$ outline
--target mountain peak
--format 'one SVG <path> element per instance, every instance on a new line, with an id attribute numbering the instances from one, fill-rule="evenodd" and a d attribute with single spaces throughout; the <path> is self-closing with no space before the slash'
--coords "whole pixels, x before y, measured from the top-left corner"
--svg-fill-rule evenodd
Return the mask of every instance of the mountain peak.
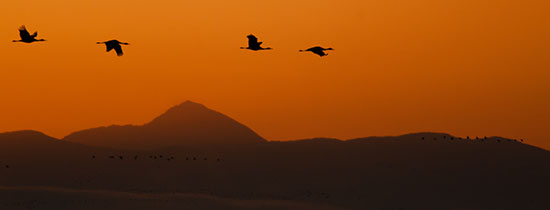
<path id="1" fill-rule="evenodd" d="M 115 126 L 95 128 L 77 132 L 65 137 L 65 140 L 96 146 L 117 148 L 144 149 L 149 149 L 157 147 L 163 147 L 193 145 L 213 145 L 244 144 L 266 142 L 266 140 L 244 125 L 223 114 L 208 108 L 201 104 L 190 101 L 186 101 L 171 108 L 148 123 L 141 126 Z"/>
<path id="2" fill-rule="evenodd" d="M 211 110 L 202 104 L 188 100 L 178 105 L 174 106 L 167 110 L 167 112 L 181 110 L 195 111 L 202 110 Z"/>
<path id="3" fill-rule="evenodd" d="M 178 133 L 178 137 L 186 136 L 187 141 L 194 141 L 200 139 L 202 143 L 236 143 L 266 141 L 247 127 L 231 118 L 219 112 L 208 108 L 201 104 L 190 101 L 186 101 L 169 109 L 164 113 L 153 120 L 149 123 L 143 126 L 153 130 L 160 131 L 161 137 L 169 139 L 174 137 L 174 133 Z"/>
<path id="4" fill-rule="evenodd" d="M 197 103 L 190 100 L 187 100 L 182 103 L 173 107 L 174 108 L 191 107 L 201 108 L 205 108 L 207 107 L 202 104 L 198 103 Z"/>
<path id="5" fill-rule="evenodd" d="M 151 121 L 151 122 L 145 125 L 164 124 L 177 124 L 184 121 L 192 120 L 198 122 L 207 119 L 202 119 L 205 117 L 210 117 L 214 115 L 226 116 L 216 111 L 212 110 L 201 104 L 188 100 L 178 105 L 174 106 L 170 108 L 165 112 Z"/>

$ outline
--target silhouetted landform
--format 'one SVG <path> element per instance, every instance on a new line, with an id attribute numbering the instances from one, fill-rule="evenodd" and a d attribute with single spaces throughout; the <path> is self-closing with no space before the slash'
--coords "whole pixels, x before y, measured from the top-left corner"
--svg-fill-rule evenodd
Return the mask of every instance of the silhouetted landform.
<path id="1" fill-rule="evenodd" d="M 106 52 L 109 52 L 114 49 L 118 57 L 123 55 L 122 46 L 120 45 L 129 45 L 129 43 L 121 42 L 117 40 L 108 40 L 110 41 L 100 42 L 96 42 L 96 44 L 105 44 L 106 46 Z"/>
<path id="2" fill-rule="evenodd" d="M 67 141 L 96 146 L 124 149 L 146 149 L 176 146 L 203 145 L 243 144 L 252 143 L 261 143 L 266 141 L 252 130 L 227 116 L 207 108 L 203 105 L 188 101 L 170 109 L 166 112 L 145 125 L 139 126 L 128 125 L 124 126 L 115 125 L 107 127 L 94 128 L 73 133 L 63 139 Z"/>
<path id="3" fill-rule="evenodd" d="M 77 154 L 84 151 L 90 151 L 94 149 L 91 147 L 61 140 L 56 139 L 37 131 L 27 130 L 23 131 L 0 133 L 0 157 L 5 155 L 8 156 L 23 156 L 46 155 L 51 155 L 59 152 L 63 153 L 70 152 Z"/>
<path id="4" fill-rule="evenodd" d="M 18 42 L 31 43 L 39 41 L 47 41 L 44 39 L 36 39 L 38 32 L 36 31 L 31 35 L 27 30 L 25 26 L 23 24 L 19 29 L 20 38 L 22 39 L 18 40 L 13 40 L 13 42 Z"/>
<path id="5" fill-rule="evenodd" d="M 324 48 L 319 46 L 315 46 L 317 47 L 313 47 L 305 50 L 299 50 L 299 52 L 311 52 L 315 54 L 320 56 L 321 57 L 329 55 L 324 51 L 331 50 L 335 50 L 332 48 Z"/>
<path id="6" fill-rule="evenodd" d="M 387 137 L 372 137 L 347 140 L 320 138 L 292 141 L 267 141 L 234 120 L 196 103 L 188 102 L 171 109 L 148 124 L 141 126 L 119 126 L 88 130 L 76 135 L 85 136 L 87 140 L 76 143 L 55 139 L 33 131 L 16 132 L 0 134 L 0 164 L 11 166 L 0 170 L 0 209 L 118 209 L 122 208 L 141 209 L 545 209 L 548 205 L 548 191 L 550 187 L 550 152 L 515 140 L 498 137 L 463 138 L 441 133 L 419 133 Z M 146 126 L 153 126 L 159 141 L 171 143 L 179 142 L 176 146 L 148 148 L 137 150 L 110 149 L 87 146 L 83 143 L 98 143 L 111 146 L 111 140 L 121 147 L 132 141 L 140 142 L 148 138 L 137 138 Z M 201 132 L 213 133 L 217 125 L 227 137 L 205 138 Z M 186 125 L 194 128 L 183 132 L 174 132 L 175 128 L 184 130 Z M 188 140 L 182 136 L 202 137 Z"/>

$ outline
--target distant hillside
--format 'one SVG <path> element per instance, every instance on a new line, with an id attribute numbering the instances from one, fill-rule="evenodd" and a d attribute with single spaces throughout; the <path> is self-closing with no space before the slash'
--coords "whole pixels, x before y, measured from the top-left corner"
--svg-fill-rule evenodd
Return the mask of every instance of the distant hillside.
<path id="1" fill-rule="evenodd" d="M 37 131 L 27 130 L 23 131 L 0 133 L 0 157 L 26 156 L 49 155 L 54 155 L 62 153 L 77 153 L 81 151 L 87 151 L 92 149 L 90 147 L 66 141 L 56 139 Z"/>
<path id="2" fill-rule="evenodd" d="M 272 209 L 505 209 L 544 209 L 548 207 L 548 190 L 550 186 L 550 152 L 515 140 L 500 137 L 462 138 L 443 133 L 415 133 L 398 136 L 372 137 L 343 140 L 328 138 L 318 138 L 290 141 L 266 141 L 247 127 L 224 115 L 192 102 L 184 102 L 142 126 L 115 126 L 96 128 L 77 132 L 59 140 L 35 131 L 0 132 L 0 198 L 0 209 L 32 209 L 38 206 L 50 209 L 63 209 L 68 194 L 79 200 L 65 209 L 99 209 L 134 206 L 140 209 L 179 209 L 263 209 L 270 205 Z"/>
<path id="3" fill-rule="evenodd" d="M 145 125 L 139 126 L 130 125 L 122 126 L 115 125 L 107 127 L 94 128 L 76 132 L 67 136 L 62 140 L 96 146 L 126 149 L 148 149 L 174 146 L 244 144 L 257 143 L 266 142 L 263 138 L 247 127 L 223 114 L 212 110 L 202 105 L 189 101 L 187 101 L 166 111 L 166 112 Z"/>
<path id="4" fill-rule="evenodd" d="M 120 206 L 131 206 L 136 203 L 156 203 L 150 207 L 139 206 L 135 209 L 157 209 L 161 203 L 164 209 L 247 209 L 232 206 L 235 200 L 244 200 L 260 205 L 254 209 L 286 202 L 299 204 L 304 207 L 290 206 L 286 209 L 319 209 L 323 207 L 335 207 L 345 209 L 543 209 L 548 206 L 548 190 L 550 186 L 550 152 L 512 140 L 498 137 L 491 137 L 476 140 L 464 139 L 441 133 L 420 133 L 389 137 L 372 137 L 343 141 L 335 139 L 321 138 L 282 142 L 270 142 L 220 147 L 195 147 L 181 146 L 143 151 L 108 150 L 57 140 L 37 132 L 26 131 L 0 134 L 0 194 L 8 197 L 7 202 L 0 202 L 0 209 L 31 209 L 33 205 L 57 207 L 64 205 L 67 191 L 81 201 L 70 209 L 103 209 L 116 203 Z M 215 197 L 216 207 L 208 208 L 209 202 L 201 202 L 201 206 L 195 206 L 198 201 L 174 194 Z M 126 195 L 132 198 L 126 201 L 121 197 Z M 29 208 L 20 208 L 23 203 Z M 285 209 L 281 207 L 274 207 L 270 209 Z M 224 205 L 222 201 L 232 201 Z"/>

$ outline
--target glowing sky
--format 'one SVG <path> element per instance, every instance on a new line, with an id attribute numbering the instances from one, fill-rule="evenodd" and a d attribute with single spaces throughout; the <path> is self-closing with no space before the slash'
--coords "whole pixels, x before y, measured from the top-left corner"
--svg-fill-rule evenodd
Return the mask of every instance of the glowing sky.
<path id="1" fill-rule="evenodd" d="M 322 136 L 326 137 L 349 138 L 376 135 L 392 135 L 423 131 L 447 132 L 459 136 L 500 136 L 526 139 L 528 143 L 550 149 L 550 31 L 550 0 L 287 0 L 239 1 L 217 0 L 203 1 L 159 0 L 154 1 L 134 0 L 29 0 L 24 2 L 11 0 L 0 3 L 0 131 L 34 129 L 59 138 L 79 129 L 112 124 L 143 124 L 172 106 L 187 100 L 192 100 L 224 113 L 249 126 L 267 139 L 285 140 Z M 18 36 L 17 28 L 23 24 L 32 32 L 36 30 L 48 42 L 30 44 L 12 43 Z M 119 58 L 94 43 L 115 38 L 132 44 L 124 47 L 125 56 Z M 250 33 L 256 34 L 266 47 L 274 47 L 274 51 L 256 52 L 240 50 Z M 323 58 L 297 51 L 316 45 L 336 48 Z"/>

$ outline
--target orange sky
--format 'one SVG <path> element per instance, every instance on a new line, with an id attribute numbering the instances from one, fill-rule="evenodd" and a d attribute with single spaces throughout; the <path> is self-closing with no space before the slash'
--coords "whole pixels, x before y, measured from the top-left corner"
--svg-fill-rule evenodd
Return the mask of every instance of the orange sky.
<path id="1" fill-rule="evenodd" d="M 148 0 L 29 0 L 25 2 L 9 0 L 0 2 L 0 101 L 0 131 L 35 129 L 56 137 L 62 137 L 76 130 L 110 124 L 139 124 L 147 122 L 170 107 L 189 99 L 224 113 L 249 126 L 267 139 L 295 139 L 321 136 L 343 138 L 377 135 L 392 135 L 422 131 L 448 132 L 460 136 L 500 136 L 526 139 L 528 143 L 550 149 L 550 0 L 289 0 L 239 1 L 217 0 L 204 1 Z M 49 41 L 35 44 L 12 43 L 18 36 L 17 28 L 23 24 Z M 104 47 L 94 43 L 115 38 L 132 44 L 125 47 L 125 56 L 118 58 L 114 53 L 104 54 Z M 266 47 L 274 47 L 274 51 L 254 52 L 241 50 L 249 33 L 256 34 Z M 322 59 L 312 54 L 299 54 L 297 50 L 318 45 L 336 48 Z"/>

